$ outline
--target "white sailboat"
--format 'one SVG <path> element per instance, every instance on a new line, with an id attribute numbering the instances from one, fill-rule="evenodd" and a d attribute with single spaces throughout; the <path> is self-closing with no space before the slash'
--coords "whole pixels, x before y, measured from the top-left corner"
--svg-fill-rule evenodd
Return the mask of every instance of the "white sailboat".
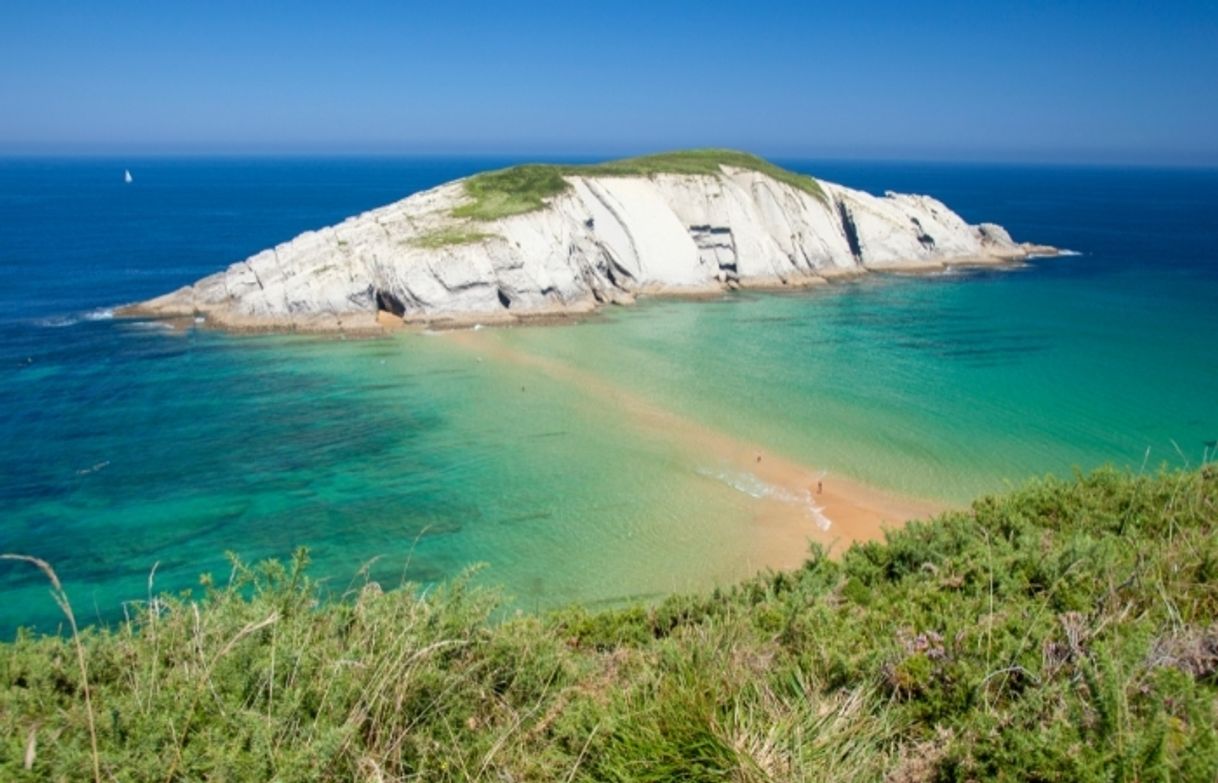
<path id="1" fill-rule="evenodd" d="M 128 184 L 132 183 L 133 179 L 132 175 L 130 171 L 125 169 L 124 172 L 124 182 Z"/>

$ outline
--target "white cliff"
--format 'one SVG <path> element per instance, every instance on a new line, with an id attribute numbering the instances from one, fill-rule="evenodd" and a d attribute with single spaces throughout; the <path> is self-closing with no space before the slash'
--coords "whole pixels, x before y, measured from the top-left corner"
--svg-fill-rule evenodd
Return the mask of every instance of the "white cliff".
<path id="1" fill-rule="evenodd" d="M 567 188 L 537 210 L 494 220 L 459 220 L 451 211 L 470 200 L 463 180 L 453 182 L 297 237 L 170 294 L 127 308 L 128 315 L 201 316 L 220 328 L 365 330 L 396 322 L 441 323 L 491 322 L 588 312 L 603 303 L 632 301 L 637 294 L 704 294 L 732 287 L 812 286 L 833 277 L 877 270 L 928 270 L 949 265 L 1006 263 L 1053 249 L 1013 242 L 1005 230 L 993 224 L 970 225 L 934 197 L 890 193 L 881 198 L 830 183 L 819 182 L 820 194 L 787 184 L 756 170 L 724 166 L 718 174 L 652 174 L 648 176 L 566 175 Z"/>

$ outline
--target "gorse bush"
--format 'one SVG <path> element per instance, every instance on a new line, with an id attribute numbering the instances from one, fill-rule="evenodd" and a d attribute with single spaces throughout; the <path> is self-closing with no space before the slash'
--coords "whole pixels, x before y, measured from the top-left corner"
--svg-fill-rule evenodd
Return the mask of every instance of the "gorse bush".
<path id="1" fill-rule="evenodd" d="M 594 612 L 577 607 L 546 615 L 492 619 L 496 597 L 461 580 L 427 594 L 408 588 L 384 592 L 373 582 L 342 599 L 320 603 L 302 552 L 289 563 L 234 564 L 223 584 L 205 578 L 201 596 L 153 597 L 126 624 L 80 632 L 92 703 L 87 705 L 73 639 L 20 633 L 0 654 L 0 780 L 86 780 L 94 777 L 89 708 L 96 734 L 98 775 L 105 780 L 750 781 L 825 780 L 1214 780 L 1218 775 L 1218 539 L 1218 472 L 1209 469 L 1141 478 L 1105 471 L 1071 481 L 1048 480 L 888 534 L 885 542 L 854 546 L 836 563 L 815 549 L 799 571 L 768 574 L 708 595 L 675 595 L 656 606 Z"/>

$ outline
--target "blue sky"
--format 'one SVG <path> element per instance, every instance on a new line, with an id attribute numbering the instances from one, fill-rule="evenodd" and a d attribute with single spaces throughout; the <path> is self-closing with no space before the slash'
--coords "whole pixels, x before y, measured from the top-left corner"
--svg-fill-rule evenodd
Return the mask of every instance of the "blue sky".
<path id="1" fill-rule="evenodd" d="M 6 0 L 0 10 L 0 153 L 401 153 L 618 154 L 690 146 L 730 146 L 780 156 L 1218 165 L 1218 2 L 1205 2 L 831 2 L 527 2 L 469 3 L 345 2 L 73 2 Z"/>

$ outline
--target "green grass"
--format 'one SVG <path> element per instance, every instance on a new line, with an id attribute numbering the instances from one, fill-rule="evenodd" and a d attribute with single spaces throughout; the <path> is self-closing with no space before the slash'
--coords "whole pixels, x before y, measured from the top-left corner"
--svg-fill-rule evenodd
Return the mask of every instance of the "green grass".
<path id="1" fill-rule="evenodd" d="M 465 226 L 458 225 L 442 227 L 416 237 L 411 240 L 411 244 L 422 248 L 433 249 L 457 245 L 477 243 L 497 235 L 472 230 Z"/>
<path id="2" fill-rule="evenodd" d="M 452 210 L 454 216 L 479 220 L 491 220 L 538 210 L 550 199 L 564 192 L 570 187 L 564 176 L 601 176 L 644 177 L 659 174 L 719 175 L 724 166 L 757 171 L 822 200 L 826 198 L 819 184 L 814 178 L 783 169 L 757 156 L 733 150 L 702 149 L 663 153 L 596 164 L 581 165 L 559 164 L 530 164 L 474 175 L 465 181 L 465 187 L 471 201 Z"/>
<path id="3" fill-rule="evenodd" d="M 192 596 L 162 597 L 133 608 L 130 622 L 111 629 L 83 628 L 78 639 L 23 634 L 0 650 L 0 780 L 92 780 L 129 780 L 593 781 L 992 780 L 1214 781 L 1218 773 L 1218 471 L 1212 469 L 1145 477 L 1103 471 L 1070 481 L 1046 480 L 890 534 L 885 542 L 852 547 L 836 562 L 815 551 L 797 571 L 765 575 L 711 594 L 674 596 L 659 604 L 596 612 L 574 607 L 554 614 L 493 619 L 497 598 L 461 580 L 425 595 L 408 588 L 384 592 L 372 582 L 320 605 L 302 553 L 288 564 L 241 565 Z"/>

